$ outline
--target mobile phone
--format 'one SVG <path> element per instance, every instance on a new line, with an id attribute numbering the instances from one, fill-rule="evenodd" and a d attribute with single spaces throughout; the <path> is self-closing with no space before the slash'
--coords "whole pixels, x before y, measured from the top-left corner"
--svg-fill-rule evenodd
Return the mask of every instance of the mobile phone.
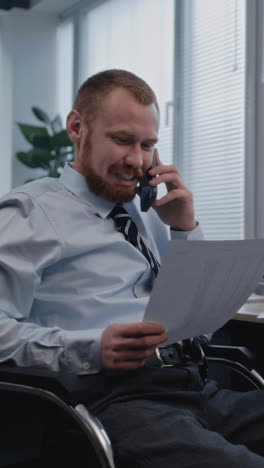
<path id="1" fill-rule="evenodd" d="M 156 164 L 155 158 L 153 158 L 153 161 L 151 167 L 145 173 L 139 182 L 139 191 L 140 201 L 141 211 L 145 212 L 148 211 L 157 196 L 157 187 L 152 187 L 154 186 L 149 185 L 149 181 L 153 178 L 149 173 L 148 171 L 153 168 Z"/>

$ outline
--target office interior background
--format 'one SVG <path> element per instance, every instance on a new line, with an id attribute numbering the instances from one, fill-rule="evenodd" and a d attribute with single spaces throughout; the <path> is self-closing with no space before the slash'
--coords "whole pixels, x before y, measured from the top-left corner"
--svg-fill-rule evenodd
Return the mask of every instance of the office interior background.
<path id="1" fill-rule="evenodd" d="M 31 111 L 32 106 L 39 106 L 51 116 L 61 115 L 65 127 L 66 114 L 70 111 L 75 93 L 82 82 L 93 73 L 109 68 L 124 68 L 138 74 L 152 86 L 157 95 L 161 112 L 160 138 L 158 147 L 162 162 L 176 164 L 185 182 L 193 192 L 197 218 L 202 225 L 207 239 L 236 239 L 264 237 L 264 30 L 264 0 L 30 0 L 6 0 L 0 2 L 0 130 L 1 152 L 0 193 L 4 194 L 29 178 L 43 175 L 38 171 L 26 168 L 15 157 L 16 151 L 27 150 L 29 146 L 18 129 L 17 122 L 38 124 Z"/>

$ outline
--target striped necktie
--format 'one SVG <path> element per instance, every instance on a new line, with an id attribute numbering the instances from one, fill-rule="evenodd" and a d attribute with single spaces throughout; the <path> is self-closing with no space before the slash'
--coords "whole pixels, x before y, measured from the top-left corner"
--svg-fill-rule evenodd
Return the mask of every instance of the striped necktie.
<path id="1" fill-rule="evenodd" d="M 115 229 L 119 231 L 124 235 L 125 239 L 137 248 L 146 258 L 150 264 L 152 270 L 156 276 L 157 276 L 160 265 L 156 258 L 154 256 L 152 252 L 147 247 L 139 233 L 136 225 L 132 219 L 127 212 L 123 205 L 117 203 L 109 215 L 114 221 L 115 225 Z"/>

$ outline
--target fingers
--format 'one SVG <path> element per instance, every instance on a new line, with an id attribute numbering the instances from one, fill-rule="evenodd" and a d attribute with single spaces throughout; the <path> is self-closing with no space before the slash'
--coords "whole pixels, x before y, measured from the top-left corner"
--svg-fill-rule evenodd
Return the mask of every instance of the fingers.
<path id="1" fill-rule="evenodd" d="M 154 354 L 156 347 L 157 346 L 153 346 L 146 349 L 138 350 L 137 351 L 133 350 L 120 350 L 122 351 L 112 350 L 108 355 L 106 361 L 105 359 L 104 367 L 114 369 L 124 370 L 131 369 L 135 369 L 144 366 L 146 359 L 150 356 Z"/>
<path id="2" fill-rule="evenodd" d="M 150 185 L 155 186 L 160 185 L 158 184 L 164 183 L 168 186 L 166 187 L 171 189 L 176 188 L 181 188 L 187 190 L 188 190 L 183 181 L 178 171 L 175 166 L 169 165 L 165 165 L 161 166 L 158 166 L 150 170 L 149 173 L 154 176 L 149 182 Z"/>
<path id="3" fill-rule="evenodd" d="M 179 172 L 177 168 L 173 165 L 166 165 L 162 164 L 158 156 L 157 157 L 157 165 L 149 170 L 149 174 L 154 178 L 149 181 L 149 185 L 156 186 L 162 183 L 165 183 L 169 191 L 175 189 L 183 189 L 188 190 L 183 182 Z M 157 149 L 156 154 L 158 155 Z"/>
<path id="4" fill-rule="evenodd" d="M 134 337 L 150 335 L 158 335 L 164 333 L 165 333 L 165 328 L 162 324 L 154 322 L 135 322 L 137 323 L 123 324 L 118 324 L 118 327 L 120 334 L 126 337 Z"/>
<path id="5" fill-rule="evenodd" d="M 157 346 L 167 339 L 164 326 L 158 323 L 146 322 L 137 322 L 139 323 L 125 324 L 114 324 L 107 328 L 103 333 L 101 343 L 102 360 L 104 368 L 119 369 L 134 369 L 143 365 L 146 359 L 153 354 Z"/>
<path id="6" fill-rule="evenodd" d="M 164 165 L 160 159 L 159 154 L 157 148 L 155 148 L 154 151 L 153 155 L 153 159 L 155 159 L 156 163 L 156 164 L 153 168 L 149 170 L 150 175 L 156 176 L 157 175 L 168 172 L 176 172 L 179 176 L 179 172 L 175 166 L 176 165 Z"/>
<path id="7" fill-rule="evenodd" d="M 179 174 L 178 175 L 178 171 L 173 171 L 169 172 L 165 171 L 161 173 L 154 178 L 149 181 L 149 183 L 153 186 L 158 185 L 161 183 L 171 184 L 176 188 L 186 188 Z M 166 168 L 170 167 L 171 166 L 166 166 Z"/>
<path id="8" fill-rule="evenodd" d="M 154 203 L 153 204 L 154 207 L 158 207 L 166 204 L 170 202 L 175 201 L 178 199 L 180 201 L 186 199 L 186 193 L 184 190 L 180 189 L 174 189 L 169 192 L 161 198 L 160 199 L 156 199 Z"/>
<path id="9" fill-rule="evenodd" d="M 183 182 L 179 173 L 176 167 L 172 165 L 160 165 L 162 166 L 157 166 L 149 171 L 151 175 L 155 175 L 155 177 L 149 181 L 149 184 L 153 186 L 157 186 L 160 184 L 165 183 L 167 188 L 167 194 L 153 203 L 153 207 L 158 207 L 166 204 L 172 201 L 188 201 L 192 203 L 192 194 Z"/>
<path id="10" fill-rule="evenodd" d="M 114 350 L 117 351 L 124 349 L 131 350 L 142 350 L 147 349 L 154 346 L 154 348 L 158 345 L 167 340 L 167 336 L 164 332 L 163 334 L 159 335 L 148 336 L 138 337 L 128 337 L 124 338 L 124 337 L 113 340 L 113 344 L 112 345 Z"/>
<path id="11" fill-rule="evenodd" d="M 128 350 L 126 349 L 121 351 L 117 350 L 113 350 L 113 355 L 112 357 L 115 362 L 115 363 L 126 362 L 133 362 L 144 361 L 155 352 L 156 346 L 150 346 L 150 347 L 138 350 Z"/>
<path id="12" fill-rule="evenodd" d="M 149 170 L 149 173 L 154 176 L 154 175 L 157 176 L 164 173 L 171 172 L 175 173 L 178 175 L 179 175 L 179 171 L 177 169 L 174 165 L 166 165 L 160 164 Z"/>

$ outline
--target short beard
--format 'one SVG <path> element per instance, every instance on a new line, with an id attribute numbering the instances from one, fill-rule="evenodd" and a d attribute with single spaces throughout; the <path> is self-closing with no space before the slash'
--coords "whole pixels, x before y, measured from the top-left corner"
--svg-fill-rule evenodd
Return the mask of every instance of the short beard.
<path id="1" fill-rule="evenodd" d="M 114 186 L 105 181 L 90 168 L 88 173 L 86 173 L 86 180 L 90 190 L 98 196 L 115 203 L 124 203 L 132 201 L 137 193 L 137 187 L 132 188 L 123 186 Z"/>
<path id="2" fill-rule="evenodd" d="M 91 151 L 91 147 L 89 139 L 86 140 L 81 157 L 82 162 L 81 167 L 82 165 L 81 171 L 85 178 L 90 190 L 98 196 L 115 203 L 124 203 L 131 202 L 134 198 L 138 192 L 137 185 L 133 188 L 121 185 L 112 185 L 106 181 L 99 175 L 94 171 L 89 162 L 89 152 Z M 127 168 L 123 165 L 113 165 L 110 169 L 110 173 L 121 172 L 125 170 L 127 174 L 128 173 L 139 179 L 143 176 L 143 171 L 140 169 Z"/>

